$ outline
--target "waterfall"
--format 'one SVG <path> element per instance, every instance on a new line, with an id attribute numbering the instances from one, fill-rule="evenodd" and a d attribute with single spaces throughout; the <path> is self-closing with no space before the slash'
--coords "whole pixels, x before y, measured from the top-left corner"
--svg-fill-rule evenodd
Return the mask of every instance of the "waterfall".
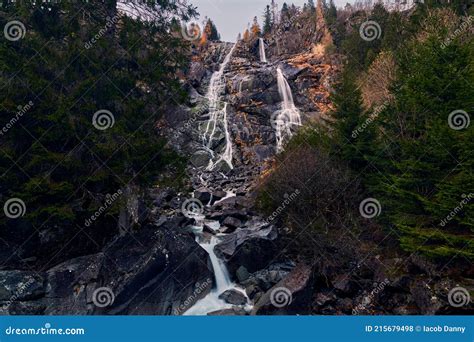
<path id="1" fill-rule="evenodd" d="M 265 51 L 265 47 L 263 38 L 259 38 L 259 43 L 260 57 L 260 61 L 264 63 L 268 62 L 267 61 Z"/>
<path id="2" fill-rule="evenodd" d="M 219 294 L 232 287 L 232 282 L 230 281 L 230 277 L 227 269 L 223 261 L 219 260 L 216 255 L 214 251 L 214 247 L 221 241 L 213 235 L 208 243 L 202 243 L 201 245 L 206 251 L 209 255 L 210 259 L 213 269 L 216 283 L 216 287 L 215 292 Z"/>
<path id="3" fill-rule="evenodd" d="M 290 138 L 293 134 L 291 130 L 294 125 L 301 126 L 301 120 L 300 113 L 294 104 L 292 92 L 290 87 L 281 69 L 278 66 L 277 71 L 277 76 L 278 90 L 282 101 L 280 110 L 275 113 L 273 117 L 276 133 L 277 151 L 282 151 L 284 140 Z"/>
<path id="4" fill-rule="evenodd" d="M 206 97 L 208 101 L 209 111 L 209 119 L 207 123 L 206 129 L 203 135 L 203 143 L 207 149 L 211 152 L 211 158 L 207 170 L 212 170 L 222 161 L 226 162 L 229 167 L 233 170 L 232 157 L 233 153 L 231 136 L 228 129 L 227 116 L 227 103 L 220 100 L 225 87 L 224 72 L 226 67 L 230 60 L 236 46 L 236 44 L 234 44 L 217 71 L 213 73 L 210 82 L 208 91 Z M 225 135 L 226 145 L 224 150 L 220 156 L 214 162 L 214 153 L 212 150 L 212 144 L 217 130 L 223 129 Z"/>
<path id="5" fill-rule="evenodd" d="M 225 263 L 216 256 L 214 248 L 220 241 L 219 234 L 216 236 L 212 236 L 208 241 L 202 234 L 202 227 L 203 221 L 197 223 L 202 226 L 195 232 L 196 236 L 196 240 L 209 255 L 215 279 L 216 286 L 211 291 L 208 295 L 198 301 L 182 315 L 205 315 L 210 312 L 234 307 L 234 305 L 230 304 L 219 298 L 219 295 L 227 290 L 232 289 L 236 290 L 247 296 L 246 292 L 242 289 L 236 286 L 231 280 Z M 220 228 L 218 221 L 215 225 L 208 221 L 207 224 L 216 230 Z M 228 196 L 232 196 L 231 192 Z"/>

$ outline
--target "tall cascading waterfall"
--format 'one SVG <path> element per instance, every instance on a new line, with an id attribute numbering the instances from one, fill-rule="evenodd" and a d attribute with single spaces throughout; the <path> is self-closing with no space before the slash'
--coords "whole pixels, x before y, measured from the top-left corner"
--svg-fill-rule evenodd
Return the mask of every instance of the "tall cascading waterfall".
<path id="1" fill-rule="evenodd" d="M 282 70 L 278 67 L 277 70 L 277 80 L 279 93 L 282 100 L 281 109 L 275 113 L 273 118 L 276 134 L 277 151 L 282 151 L 284 140 L 290 138 L 292 135 L 292 126 L 296 125 L 301 126 L 301 119 L 300 112 L 294 104 L 292 92 L 287 80 L 283 74 Z"/>
<path id="2" fill-rule="evenodd" d="M 212 171 L 221 161 L 226 162 L 228 166 L 232 169 L 232 157 L 233 153 L 231 136 L 229 130 L 227 118 L 227 111 L 228 103 L 223 101 L 222 97 L 225 88 L 224 71 L 230 60 L 236 46 L 235 43 L 217 71 L 212 75 L 206 97 L 209 104 L 209 119 L 207 123 L 202 137 L 204 146 L 211 154 L 211 158 L 207 170 Z M 207 220 L 204 215 L 197 215 L 195 218 L 195 224 L 193 230 L 196 237 L 196 242 L 208 253 L 215 279 L 215 286 L 205 297 L 199 300 L 182 315 L 204 315 L 214 311 L 233 308 L 235 306 L 218 297 L 227 290 L 233 290 L 241 292 L 248 299 L 246 292 L 231 281 L 225 262 L 216 255 L 214 248 L 221 241 L 225 234 L 218 232 L 220 225 L 219 221 Z M 225 147 L 219 156 L 214 156 L 213 144 L 219 132 L 223 132 L 225 136 Z M 203 232 L 204 228 L 204 224 L 215 231 L 215 235 L 209 236 Z M 223 200 L 236 195 L 231 191 L 227 191 L 227 195 L 220 200 Z M 218 200 L 213 204 L 209 203 L 206 207 L 210 208 L 220 202 Z M 247 304 L 246 307 L 248 311 L 252 308 Z"/>
<path id="3" fill-rule="evenodd" d="M 260 57 L 260 61 L 266 63 L 267 61 L 266 57 L 264 41 L 263 38 L 259 38 L 259 47 Z"/>
<path id="4" fill-rule="evenodd" d="M 211 78 L 208 91 L 206 97 L 208 101 L 209 111 L 209 117 L 203 137 L 203 143 L 207 149 L 211 154 L 211 158 L 207 167 L 207 170 L 212 170 L 222 161 L 226 162 L 230 169 L 233 169 L 232 159 L 233 153 L 231 137 L 228 127 L 227 118 L 227 103 L 220 100 L 225 87 L 224 73 L 225 69 L 229 62 L 236 46 L 235 43 L 220 66 L 218 71 L 214 72 Z M 226 144 L 224 149 L 220 155 L 215 159 L 214 151 L 212 150 L 212 146 L 215 135 L 220 128 L 224 131 Z"/>

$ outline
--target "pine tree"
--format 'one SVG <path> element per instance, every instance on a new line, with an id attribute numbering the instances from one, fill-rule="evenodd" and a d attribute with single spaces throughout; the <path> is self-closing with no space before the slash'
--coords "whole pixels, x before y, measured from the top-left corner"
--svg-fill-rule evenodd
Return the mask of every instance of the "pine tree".
<path id="1" fill-rule="evenodd" d="M 205 35 L 207 40 L 214 41 L 218 41 L 220 40 L 220 36 L 215 25 L 211 19 L 207 19 L 206 24 L 204 30 L 203 36 Z"/>
<path id="2" fill-rule="evenodd" d="M 283 3 L 280 15 L 281 19 L 281 21 L 285 21 L 289 19 L 289 8 L 286 2 L 284 3 Z"/>
<path id="3" fill-rule="evenodd" d="M 258 22 L 258 18 L 255 16 L 253 20 L 253 23 L 251 27 L 251 31 L 252 37 L 259 37 L 261 33 L 261 29 Z"/>
<path id="4" fill-rule="evenodd" d="M 348 69 L 343 72 L 341 81 L 335 86 L 335 92 L 332 96 L 332 101 L 335 109 L 332 115 L 334 121 L 332 124 L 334 131 L 335 146 L 337 147 L 337 153 L 342 160 L 346 161 L 353 170 L 363 170 L 368 164 L 373 152 L 373 145 L 375 137 L 374 132 L 373 118 L 363 110 L 361 93 L 356 84 L 355 78 L 355 74 Z"/>
<path id="5" fill-rule="evenodd" d="M 337 9 L 335 5 L 334 0 L 330 0 L 330 4 L 329 2 L 327 17 L 333 22 L 335 22 L 337 18 Z"/>
<path id="6" fill-rule="evenodd" d="M 243 38 L 243 40 L 247 42 L 250 40 L 250 32 L 248 28 L 244 31 Z"/>
<path id="7" fill-rule="evenodd" d="M 428 19 L 429 26 L 424 27 L 424 37 L 410 42 L 399 56 L 399 79 L 394 87 L 395 101 L 383 114 L 385 144 L 381 146 L 378 168 L 382 173 L 378 178 L 378 186 L 374 187 L 374 191 L 379 191 L 387 216 L 399 232 L 402 247 L 410 252 L 417 251 L 429 256 L 441 258 L 464 257 L 474 260 L 474 197 L 469 199 L 470 195 L 474 196 L 474 130 L 471 126 L 458 130 L 452 129 L 453 122 L 448 116 L 457 110 L 459 117 L 467 121 L 474 104 L 474 66 L 469 61 L 474 60 L 474 40 L 470 37 L 456 37 L 445 49 L 441 44 L 448 31 L 443 27 L 446 12 L 435 12 Z"/>
<path id="8" fill-rule="evenodd" d="M 268 4 L 265 9 L 264 16 L 264 22 L 263 31 L 264 35 L 270 34 L 272 29 L 272 20 L 270 7 Z"/>

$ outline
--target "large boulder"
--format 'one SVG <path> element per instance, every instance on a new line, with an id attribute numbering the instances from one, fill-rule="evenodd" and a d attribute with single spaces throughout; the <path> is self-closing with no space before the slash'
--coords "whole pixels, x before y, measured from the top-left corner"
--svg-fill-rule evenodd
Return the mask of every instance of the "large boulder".
<path id="1" fill-rule="evenodd" d="M 45 304 L 42 298 L 44 297 L 46 291 L 45 280 L 45 275 L 42 273 L 27 271 L 19 271 L 13 270 L 11 271 L 0 271 L 0 315 L 27 315 L 42 314 L 45 309 Z"/>
<path id="2" fill-rule="evenodd" d="M 312 272 L 311 267 L 305 264 L 299 264 L 283 279 L 265 293 L 255 304 L 250 315 L 278 315 L 301 314 L 308 314 L 311 312 L 312 292 Z"/>
<path id="3" fill-rule="evenodd" d="M 115 301 L 110 307 L 95 311 L 116 314 L 140 314 L 167 315 L 177 312 L 184 312 L 186 308 L 183 308 L 184 303 L 189 303 L 191 298 L 195 301 L 203 297 L 211 290 L 213 275 L 210 267 L 208 267 L 208 253 L 195 243 L 194 236 L 186 231 L 181 227 L 168 222 L 163 225 L 159 230 L 150 229 L 148 233 L 116 242 L 107 252 L 107 258 L 103 265 L 104 278 L 108 280 L 108 284 L 115 287 Z"/>
<path id="4" fill-rule="evenodd" d="M 62 263 L 54 267 L 47 271 L 47 289 L 46 298 L 49 304 L 45 313 L 57 315 L 61 314 L 76 315 L 92 314 L 93 310 L 92 298 L 95 290 L 99 286 L 97 282 L 100 277 L 100 264 L 104 261 L 104 256 L 101 252 L 97 254 L 75 258 Z"/>
<path id="5" fill-rule="evenodd" d="M 155 226 L 142 227 L 138 232 L 126 234 L 118 237 L 108 244 L 101 253 L 69 260 L 47 271 L 47 285 L 46 298 L 48 305 L 45 314 L 150 314 L 163 315 L 178 311 L 184 312 L 183 304 L 192 302 L 191 298 L 196 301 L 206 295 L 212 287 L 213 274 L 208 266 L 208 254 L 194 241 L 194 237 L 183 228 L 188 221 L 178 216 L 163 223 L 159 228 Z"/>
<path id="6" fill-rule="evenodd" d="M 35 299 L 44 296 L 45 292 L 45 288 L 44 275 L 36 272 L 28 271 L 0 271 L 0 301 L 18 301 Z"/>
<path id="7" fill-rule="evenodd" d="M 227 303 L 235 305 L 243 305 L 247 304 L 248 301 L 246 296 L 241 292 L 237 290 L 233 289 L 229 289 L 219 295 L 219 299 L 223 300 Z"/>
<path id="8" fill-rule="evenodd" d="M 222 241 L 215 248 L 216 254 L 221 258 L 226 260 L 230 273 L 234 274 L 239 267 L 243 266 L 250 272 L 254 272 L 266 267 L 275 255 L 277 248 L 273 241 L 277 238 L 277 231 L 273 224 L 259 228 L 252 228 L 238 229 L 234 232 L 225 236 Z"/>

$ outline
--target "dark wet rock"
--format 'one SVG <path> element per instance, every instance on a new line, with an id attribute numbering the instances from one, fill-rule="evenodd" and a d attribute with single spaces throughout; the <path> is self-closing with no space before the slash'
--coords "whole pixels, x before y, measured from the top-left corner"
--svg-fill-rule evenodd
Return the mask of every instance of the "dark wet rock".
<path id="1" fill-rule="evenodd" d="M 215 202 L 220 200 L 224 198 L 227 194 L 225 191 L 220 190 L 216 190 L 212 192 L 212 199 L 211 204 L 214 204 Z"/>
<path id="2" fill-rule="evenodd" d="M 46 310 L 45 314 L 91 314 L 93 309 L 90 304 L 93 292 L 98 287 L 97 280 L 99 277 L 100 265 L 103 260 L 104 255 L 100 253 L 93 255 L 85 256 L 72 259 L 58 265 L 47 271 L 47 290 L 46 297 L 51 304 Z"/>
<path id="3" fill-rule="evenodd" d="M 151 228 L 149 233 L 119 241 L 109 248 L 104 265 L 104 278 L 110 283 L 116 283 L 114 305 L 106 310 L 111 313 L 130 314 L 170 314 L 179 307 L 190 297 L 202 298 L 209 292 L 212 286 L 207 287 L 197 295 L 195 291 L 195 284 L 206 282 L 212 283 L 213 275 L 207 264 L 208 254 L 194 242 L 194 237 L 186 233 L 181 233 L 178 227 L 169 226 L 155 232 Z M 114 263 L 108 261 L 123 259 L 121 263 Z M 123 257 L 123 253 L 127 253 L 127 257 Z M 146 286 L 153 283 L 153 286 Z"/>
<path id="4" fill-rule="evenodd" d="M 233 233 L 224 237 L 223 241 L 216 246 L 216 254 L 223 258 L 227 261 L 228 269 L 231 274 L 235 274 L 235 272 L 240 266 L 244 266 L 250 272 L 254 272 L 268 266 L 269 262 L 274 258 L 277 253 L 277 249 L 273 241 L 277 237 L 276 228 L 272 226 L 260 230 L 244 229 L 238 229 Z"/>
<path id="5" fill-rule="evenodd" d="M 301 69 L 285 63 L 282 63 L 278 66 L 281 68 L 282 72 L 287 79 L 288 80 L 295 80 L 298 75 L 299 74 L 305 71 L 305 69 Z"/>
<path id="6" fill-rule="evenodd" d="M 209 160 L 210 158 L 208 153 L 204 151 L 197 151 L 190 157 L 190 161 L 194 167 L 200 168 L 203 167 L 207 166 L 209 164 Z"/>
<path id="7" fill-rule="evenodd" d="M 164 111 L 164 118 L 168 124 L 169 125 L 175 128 L 178 124 L 187 120 L 189 116 L 189 108 L 185 106 L 181 105 L 180 105 L 173 108 L 170 108 Z"/>
<path id="8" fill-rule="evenodd" d="M 312 275 L 311 267 L 304 264 L 299 264 L 283 279 L 265 293 L 255 304 L 251 314 L 256 315 L 307 314 L 309 314 L 311 309 L 312 283 L 311 279 Z"/>
<path id="9" fill-rule="evenodd" d="M 224 199 L 218 203 L 215 204 L 215 209 L 218 211 L 229 211 L 235 209 L 240 209 L 247 208 L 251 206 L 251 200 L 243 196 L 233 196 L 235 197 L 231 197 Z"/>
<path id="10" fill-rule="evenodd" d="M 104 255 L 101 253 L 93 255 L 80 257 L 69 260 L 54 267 L 47 271 L 47 292 L 46 297 L 51 298 L 64 298 L 74 296 L 79 296 L 85 285 L 95 283 L 99 276 L 100 267 L 99 266 L 103 259 Z"/>
<path id="11" fill-rule="evenodd" d="M 332 281 L 334 288 L 342 292 L 349 292 L 351 289 L 351 282 L 350 284 L 351 279 L 350 274 L 343 274 L 338 276 Z"/>
<path id="12" fill-rule="evenodd" d="M 194 198 L 198 199 L 199 200 L 205 205 L 210 202 L 212 194 L 210 190 L 206 188 L 200 188 L 194 191 Z"/>
<path id="13" fill-rule="evenodd" d="M 248 219 L 248 215 L 247 211 L 243 210 L 226 210 L 224 211 L 218 211 L 214 212 L 210 215 L 209 216 L 210 219 L 220 221 L 221 223 L 228 217 L 232 217 L 243 221 Z"/>
<path id="14" fill-rule="evenodd" d="M 45 295 L 45 286 L 44 275 L 28 271 L 14 271 L 0 271 L 0 301 L 16 301 L 36 299 Z"/>
<path id="15" fill-rule="evenodd" d="M 248 286 L 247 286 L 245 290 L 246 290 L 247 296 L 252 300 L 256 300 L 256 297 L 258 293 L 263 294 L 263 293 L 262 289 L 255 285 L 250 285 Z"/>
<path id="16" fill-rule="evenodd" d="M 207 223 L 204 223 L 203 226 L 203 232 L 208 233 L 214 235 L 216 234 L 216 230 L 214 230 L 212 226 Z"/>
<path id="17" fill-rule="evenodd" d="M 38 301 L 24 301 L 26 302 L 16 301 L 0 302 L 0 315 L 43 315 L 46 308 L 46 301 L 40 300 Z"/>
<path id="18" fill-rule="evenodd" d="M 45 314 L 170 314 L 191 296 L 202 298 L 213 286 L 209 286 L 197 296 L 195 292 L 195 284 L 207 281 L 212 284 L 212 273 L 206 265 L 208 258 L 207 253 L 195 243 L 193 236 L 179 227 L 189 221 L 180 217 L 167 221 L 160 229 L 154 226 L 144 227 L 136 233 L 118 237 L 107 246 L 103 253 L 81 257 L 67 261 L 48 270 L 47 291 L 46 296 L 48 304 Z M 114 299 L 109 306 L 101 308 L 94 305 L 94 292 L 100 288 L 108 288 L 113 294 Z"/>
<path id="19" fill-rule="evenodd" d="M 239 282 L 241 283 L 249 278 L 250 274 L 246 268 L 242 266 L 240 266 L 236 271 L 236 275 Z"/>
<path id="20" fill-rule="evenodd" d="M 230 216 L 228 216 L 222 221 L 222 225 L 232 228 L 234 228 L 234 229 L 242 226 L 242 221 L 234 217 Z"/>
<path id="21" fill-rule="evenodd" d="M 261 239 L 265 240 L 270 241 L 274 240 L 277 236 L 276 228 L 272 225 L 261 228 L 253 228 L 239 229 L 235 231 L 235 232 L 224 237 L 221 243 L 216 246 L 216 251 L 220 256 L 228 258 L 234 256 L 238 248 L 243 245 L 247 241 L 253 239 Z"/>
<path id="22" fill-rule="evenodd" d="M 243 293 L 239 291 L 234 289 L 231 289 L 226 291 L 219 295 L 219 299 L 221 299 L 230 304 L 237 305 L 245 305 L 248 301 L 246 297 Z"/>
<path id="23" fill-rule="evenodd" d="M 221 232 L 219 233 L 228 234 L 233 233 L 236 229 L 236 227 L 224 226 L 222 227 L 221 227 L 219 231 Z"/>
<path id="24" fill-rule="evenodd" d="M 335 306 L 343 313 L 346 314 L 351 314 L 354 307 L 352 299 L 348 298 L 337 299 Z"/>
<path id="25" fill-rule="evenodd" d="M 252 285 L 257 286 L 265 291 L 269 289 L 277 283 L 286 277 L 295 266 L 294 262 L 287 262 L 285 263 L 279 263 L 271 264 L 268 268 L 249 274 L 249 276 L 241 281 L 241 284 L 247 287 Z"/>
<path id="26" fill-rule="evenodd" d="M 188 74 L 188 79 L 193 86 L 199 86 L 203 80 L 203 79 L 206 75 L 206 69 L 202 63 L 198 62 L 191 62 Z"/>
<path id="27" fill-rule="evenodd" d="M 275 152 L 275 147 L 271 145 L 257 145 L 252 147 L 252 152 L 255 154 L 257 162 L 262 162 L 273 156 Z"/>
<path id="28" fill-rule="evenodd" d="M 169 202 L 176 196 L 176 192 L 172 189 L 153 189 L 149 194 L 151 199 L 153 200 L 153 204 L 158 207 L 161 207 L 165 205 Z"/>
<path id="29" fill-rule="evenodd" d="M 420 309 L 423 314 L 428 315 L 432 315 L 436 313 L 442 306 L 442 302 L 434 293 L 432 286 L 427 282 L 423 280 L 417 280 L 411 285 L 410 289 L 413 299 L 416 304 Z"/>
<path id="30" fill-rule="evenodd" d="M 410 260 L 409 267 L 413 273 L 419 273 L 417 274 L 423 273 L 428 275 L 432 275 L 436 274 L 436 268 L 434 264 L 429 261 L 425 258 L 421 256 L 415 254 L 410 256 Z"/>
<path id="31" fill-rule="evenodd" d="M 315 303 L 319 306 L 323 306 L 334 303 L 336 297 L 332 292 L 324 293 L 321 292 L 317 294 L 316 297 Z"/>

